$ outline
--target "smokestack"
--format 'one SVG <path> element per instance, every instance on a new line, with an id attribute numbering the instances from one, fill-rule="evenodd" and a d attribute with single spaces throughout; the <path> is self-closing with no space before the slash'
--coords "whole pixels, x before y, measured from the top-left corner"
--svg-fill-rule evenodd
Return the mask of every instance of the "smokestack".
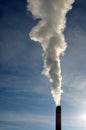
<path id="1" fill-rule="evenodd" d="M 61 130 L 61 106 L 57 106 L 56 109 L 56 130 Z"/>

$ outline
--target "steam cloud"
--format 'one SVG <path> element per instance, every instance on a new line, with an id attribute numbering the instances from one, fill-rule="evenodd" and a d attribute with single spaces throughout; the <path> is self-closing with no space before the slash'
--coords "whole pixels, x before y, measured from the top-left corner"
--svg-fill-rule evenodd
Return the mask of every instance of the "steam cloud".
<path id="1" fill-rule="evenodd" d="M 66 15 L 68 11 L 72 8 L 72 3 L 75 1 L 73 0 L 27 0 L 28 5 L 27 5 L 29 12 L 30 10 L 34 17 L 35 18 L 41 19 L 35 27 L 33 27 L 29 35 L 30 35 L 30 38 L 35 41 L 40 43 L 43 49 L 44 64 L 44 68 L 43 73 L 45 75 L 49 78 L 50 81 L 52 86 L 51 88 L 51 92 L 53 97 L 56 104 L 56 105 L 60 105 L 61 93 L 63 92 L 61 89 L 61 83 L 62 79 L 61 72 L 60 60 L 60 56 L 63 55 L 65 50 L 66 50 L 67 46 L 67 44 L 64 37 L 63 32 L 66 26 Z"/>

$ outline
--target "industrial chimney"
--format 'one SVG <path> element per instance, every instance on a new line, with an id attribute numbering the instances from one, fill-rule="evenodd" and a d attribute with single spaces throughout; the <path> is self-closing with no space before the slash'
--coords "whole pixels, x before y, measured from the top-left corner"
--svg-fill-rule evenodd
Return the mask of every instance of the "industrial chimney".
<path id="1" fill-rule="evenodd" d="M 61 130 L 61 106 L 57 106 L 56 109 L 56 130 Z"/>

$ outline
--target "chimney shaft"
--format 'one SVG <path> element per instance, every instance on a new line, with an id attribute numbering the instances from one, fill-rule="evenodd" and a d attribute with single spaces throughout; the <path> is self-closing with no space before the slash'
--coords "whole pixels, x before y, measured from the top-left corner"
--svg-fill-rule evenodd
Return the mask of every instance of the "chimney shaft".
<path id="1" fill-rule="evenodd" d="M 61 106 L 57 106 L 56 109 L 56 130 L 61 130 Z"/>

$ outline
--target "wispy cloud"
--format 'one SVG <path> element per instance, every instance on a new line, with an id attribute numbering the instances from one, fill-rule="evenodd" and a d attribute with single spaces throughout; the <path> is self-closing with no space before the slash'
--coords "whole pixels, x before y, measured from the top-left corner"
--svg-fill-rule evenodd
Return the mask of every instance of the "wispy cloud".
<path id="1" fill-rule="evenodd" d="M 47 91 L 49 91 L 49 84 L 47 81 L 46 83 L 47 79 L 45 81 L 45 78 L 41 77 L 38 76 L 38 77 L 34 79 L 30 78 L 27 76 L 20 76 L 16 75 L 18 76 L 12 75 L 5 75 L 1 77 L 0 80 L 0 89 L 2 92 L 6 92 L 21 93 L 32 93 L 42 95 L 47 95 L 51 93 Z M 40 80 L 38 79 L 40 78 Z M 39 83 L 38 81 L 39 80 Z"/>
<path id="2" fill-rule="evenodd" d="M 53 122 L 54 119 L 53 116 L 40 115 L 36 114 L 38 115 L 34 114 L 29 113 L 31 114 L 26 113 L 28 114 L 23 114 L 9 113 L 0 113 L 0 121 L 7 122 L 14 122 L 21 123 L 19 122 L 23 123 L 21 122 L 26 123 L 39 123 L 44 124 L 55 125 L 53 124 L 54 120 Z"/>
<path id="3" fill-rule="evenodd" d="M 78 75 L 70 74 L 69 78 L 67 75 L 65 82 L 64 80 L 64 99 L 63 100 L 67 101 L 73 105 L 86 105 L 86 100 L 85 102 L 86 97 L 86 93 L 85 95 L 86 89 L 86 79 L 85 75 Z"/>
<path id="4" fill-rule="evenodd" d="M 62 121 L 64 126 L 69 126 L 74 127 L 72 126 L 76 127 L 74 126 L 78 127 L 76 126 L 81 127 L 83 128 L 84 126 L 86 129 L 86 124 L 84 119 L 82 117 L 83 114 L 79 112 L 80 113 L 71 113 L 68 115 L 67 113 L 63 116 Z M 85 114 L 85 113 L 84 112 L 84 114 Z"/>

